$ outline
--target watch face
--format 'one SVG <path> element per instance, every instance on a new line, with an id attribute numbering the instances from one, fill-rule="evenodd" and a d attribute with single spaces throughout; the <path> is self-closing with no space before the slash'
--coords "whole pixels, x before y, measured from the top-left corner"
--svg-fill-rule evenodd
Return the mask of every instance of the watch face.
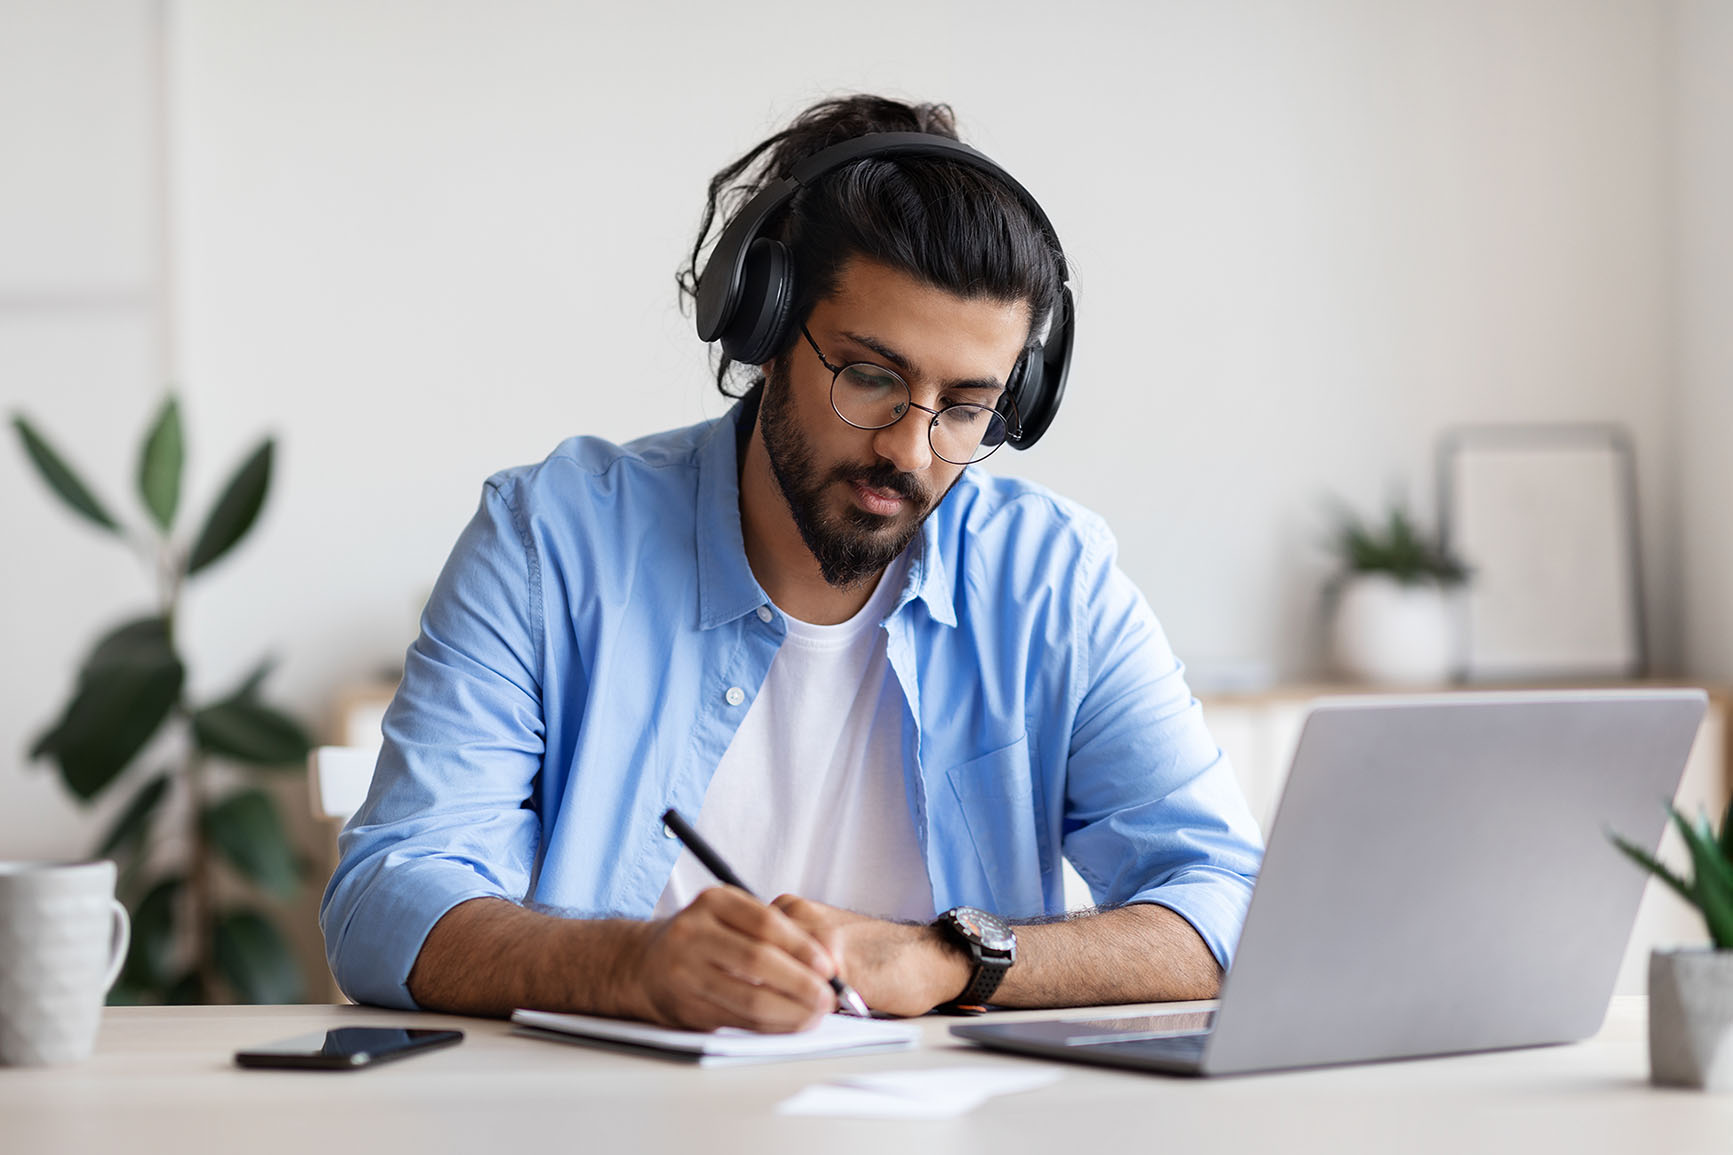
<path id="1" fill-rule="evenodd" d="M 1015 940 L 1009 925 L 997 916 L 974 907 L 957 907 L 950 913 L 958 926 L 989 950 L 1007 950 L 1011 948 Z"/>

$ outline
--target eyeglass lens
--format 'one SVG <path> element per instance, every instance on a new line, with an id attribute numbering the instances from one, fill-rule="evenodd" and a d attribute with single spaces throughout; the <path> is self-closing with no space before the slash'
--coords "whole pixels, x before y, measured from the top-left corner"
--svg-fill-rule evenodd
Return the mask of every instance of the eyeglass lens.
<path id="1" fill-rule="evenodd" d="M 840 417 L 851 425 L 868 430 L 886 428 L 902 419 L 911 407 L 911 393 L 906 383 L 892 371 L 865 363 L 848 364 L 835 374 L 831 403 Z M 970 404 L 956 404 L 942 408 L 929 422 L 928 435 L 935 456 L 954 464 L 970 464 L 986 458 L 1004 442 L 1007 428 L 1004 416 L 992 408 Z"/>

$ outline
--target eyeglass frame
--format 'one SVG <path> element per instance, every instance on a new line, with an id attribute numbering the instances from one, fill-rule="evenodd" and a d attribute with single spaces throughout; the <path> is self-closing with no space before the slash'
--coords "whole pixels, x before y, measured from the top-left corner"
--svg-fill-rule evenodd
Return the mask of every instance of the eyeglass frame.
<path id="1" fill-rule="evenodd" d="M 1002 402 L 1010 406 L 1012 414 L 1008 415 L 996 407 L 966 402 L 957 403 L 936 409 L 914 402 L 912 388 L 899 372 L 875 362 L 865 361 L 850 361 L 838 366 L 831 363 L 817 344 L 804 322 L 800 327 L 801 333 L 824 367 L 833 377 L 830 400 L 833 413 L 852 428 L 874 432 L 892 427 L 900 423 L 911 407 L 932 415 L 927 430 L 929 447 L 934 456 L 948 464 L 965 466 L 976 464 L 990 457 L 1012 438 L 1013 430 L 1019 427 L 1015 402 L 1008 391 L 1002 395 Z M 904 410 L 889 422 L 878 426 L 861 426 L 848 419 L 837 406 L 835 396 L 837 384 L 842 372 L 857 365 L 861 365 L 890 376 L 902 385 L 908 398 Z M 986 453 L 967 462 L 956 462 L 940 453 L 933 438 L 940 417 L 947 412 L 959 408 L 979 409 L 999 418 L 1005 425 L 1005 436 Z"/>

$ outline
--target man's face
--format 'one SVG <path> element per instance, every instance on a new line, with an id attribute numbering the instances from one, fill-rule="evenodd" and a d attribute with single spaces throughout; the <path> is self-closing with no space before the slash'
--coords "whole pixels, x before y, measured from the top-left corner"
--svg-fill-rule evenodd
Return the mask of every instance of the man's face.
<path id="1" fill-rule="evenodd" d="M 899 555 L 965 468 L 934 456 L 927 434 L 932 415 L 912 406 L 898 423 L 880 430 L 859 430 L 841 420 L 830 404 L 833 375 L 805 340 L 798 340 L 786 355 L 767 366 L 767 384 L 758 422 L 772 472 L 802 538 L 829 585 L 848 589 L 872 578 Z M 962 298 L 874 262 L 856 258 L 844 267 L 836 293 L 815 307 L 806 327 L 832 366 L 864 361 L 894 370 L 908 383 L 914 404 L 937 410 L 957 403 L 995 405 L 1023 348 L 1029 327 L 1028 303 Z"/>

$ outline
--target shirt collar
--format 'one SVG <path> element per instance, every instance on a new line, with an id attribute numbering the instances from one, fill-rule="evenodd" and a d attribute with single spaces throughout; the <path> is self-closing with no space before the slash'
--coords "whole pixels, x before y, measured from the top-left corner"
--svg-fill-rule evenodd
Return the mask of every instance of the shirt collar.
<path id="1" fill-rule="evenodd" d="M 744 406 L 738 402 L 728 414 L 714 422 L 698 447 L 698 499 L 696 531 L 700 628 L 707 629 L 731 622 L 769 603 L 769 599 L 755 578 L 745 556 L 739 506 L 739 471 L 735 437 Z"/>
<path id="2" fill-rule="evenodd" d="M 748 415 L 744 403 L 737 403 L 728 414 L 714 422 L 698 447 L 698 502 L 696 531 L 700 628 L 708 629 L 731 622 L 769 603 L 769 599 L 755 578 L 745 556 L 739 509 L 739 465 L 736 445 L 739 422 Z M 936 516 L 928 516 L 910 547 L 910 562 L 902 591 L 892 612 L 894 616 L 912 601 L 920 600 L 937 623 L 954 627 L 957 623 L 948 569 L 941 548 Z"/>
<path id="3" fill-rule="evenodd" d="M 899 611 L 911 601 L 918 600 L 924 603 L 930 616 L 939 624 L 955 628 L 958 621 L 951 593 L 952 585 L 943 553 L 940 547 L 940 538 L 936 522 L 939 510 L 935 510 L 924 522 L 919 533 L 910 546 L 910 563 L 904 590 L 894 612 Z"/>

